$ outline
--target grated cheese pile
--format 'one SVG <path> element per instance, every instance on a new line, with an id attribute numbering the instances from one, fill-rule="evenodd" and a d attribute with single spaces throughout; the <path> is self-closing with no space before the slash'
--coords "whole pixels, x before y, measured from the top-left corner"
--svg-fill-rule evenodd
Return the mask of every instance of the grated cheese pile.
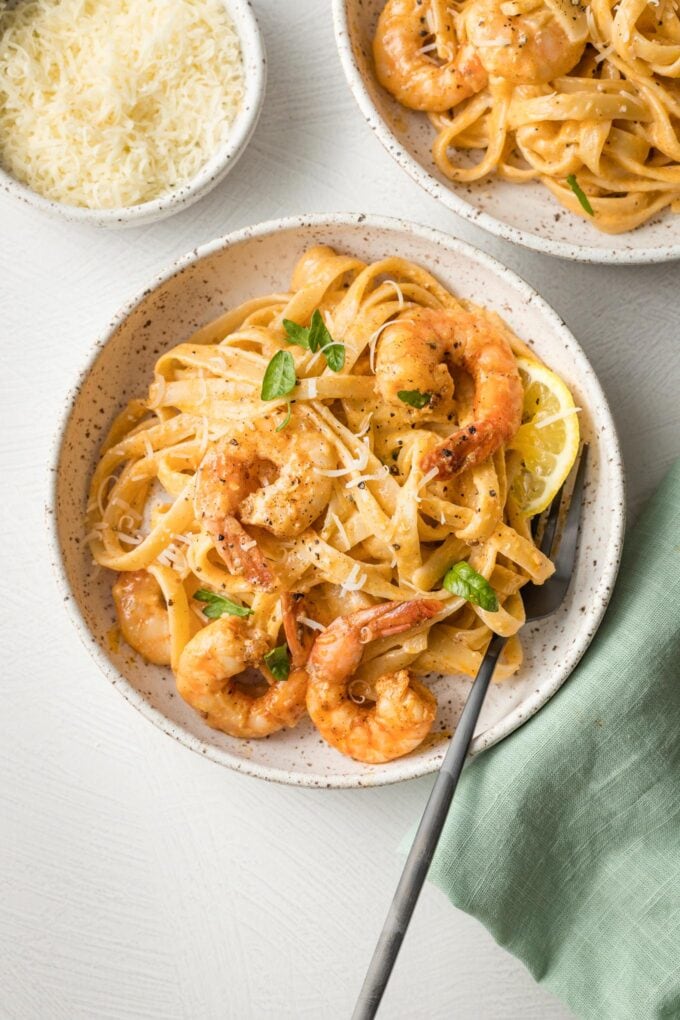
<path id="1" fill-rule="evenodd" d="M 243 99 L 243 65 L 238 36 L 221 0 L 24 0 L 6 5 L 0 0 L 0 163 L 11 174 L 45 197 L 72 205 L 100 208 L 130 206 L 156 198 L 193 179 L 227 138 Z"/>

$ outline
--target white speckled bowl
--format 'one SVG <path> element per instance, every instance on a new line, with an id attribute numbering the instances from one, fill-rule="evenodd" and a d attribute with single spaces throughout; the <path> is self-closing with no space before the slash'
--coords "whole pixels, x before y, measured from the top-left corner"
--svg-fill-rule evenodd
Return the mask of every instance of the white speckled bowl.
<path id="1" fill-rule="evenodd" d="M 527 657 L 519 675 L 491 688 L 472 747 L 475 754 L 504 737 L 537 711 L 560 687 L 589 644 L 607 604 L 618 567 L 624 524 L 623 476 L 618 441 L 606 399 L 583 352 L 560 319 L 527 284 L 490 257 L 439 232 L 400 221 L 346 214 L 279 220 L 236 232 L 194 251 L 161 275 L 120 312 L 99 341 L 69 401 L 55 449 L 51 527 L 53 556 L 62 592 L 74 623 L 101 670 L 134 706 L 169 734 L 210 759 L 251 775 L 298 785 L 340 787 L 380 785 L 435 771 L 444 753 L 444 742 L 434 737 L 412 755 L 388 764 L 373 767 L 353 762 L 325 745 L 309 722 L 261 741 L 238 741 L 212 729 L 178 697 L 170 670 L 147 665 L 125 647 L 113 653 L 105 637 L 115 621 L 111 595 L 112 574 L 94 567 L 83 538 L 83 520 L 89 480 L 97 459 L 100 442 L 117 410 L 130 398 L 145 393 L 157 356 L 224 311 L 250 297 L 287 289 L 294 261 L 310 244 L 325 243 L 369 261 L 396 254 L 424 265 L 456 293 L 496 309 L 569 384 L 582 411 L 582 429 L 591 446 L 582 544 L 576 577 L 564 606 L 553 617 L 527 628 L 522 637 Z M 433 684 L 440 706 L 434 732 L 454 728 L 470 681 L 455 678 Z"/>
<path id="2" fill-rule="evenodd" d="M 493 234 L 543 253 L 584 262 L 630 264 L 667 261 L 680 258 L 680 217 L 668 211 L 633 232 L 621 235 L 602 234 L 583 219 L 566 211 L 539 182 L 519 186 L 496 178 L 468 185 L 451 182 L 441 172 L 433 159 L 431 149 L 435 134 L 426 114 L 409 110 L 397 103 L 377 82 L 372 55 L 372 42 L 377 20 L 386 0 L 333 0 L 335 35 L 344 71 L 353 94 L 368 123 L 386 149 L 406 172 L 427 191 L 451 210 Z"/>
<path id="3" fill-rule="evenodd" d="M 245 149 L 256 127 L 264 99 L 266 84 L 266 57 L 264 45 L 256 18 L 249 0 L 223 0 L 240 39 L 244 66 L 244 100 L 225 145 L 215 152 L 195 177 L 169 194 L 134 206 L 105 209 L 86 208 L 59 202 L 46 198 L 12 176 L 0 166 L 0 190 L 51 215 L 71 221 L 116 228 L 134 226 L 159 220 L 178 212 L 200 199 L 219 183 L 234 166 Z"/>

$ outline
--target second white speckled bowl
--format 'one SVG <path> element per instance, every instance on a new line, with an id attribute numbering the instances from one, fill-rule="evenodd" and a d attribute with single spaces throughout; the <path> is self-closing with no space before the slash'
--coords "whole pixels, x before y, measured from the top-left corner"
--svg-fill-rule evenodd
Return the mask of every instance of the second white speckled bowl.
<path id="1" fill-rule="evenodd" d="M 86 208 L 55 201 L 41 195 L 12 176 L 0 166 L 0 189 L 12 197 L 35 207 L 48 214 L 71 221 L 115 228 L 138 225 L 163 219 L 196 202 L 216 186 L 235 165 L 245 149 L 257 125 L 265 95 L 267 73 L 265 48 L 250 0 L 223 0 L 240 40 L 244 66 L 244 99 L 227 140 L 191 180 L 169 193 L 147 202 L 127 207 L 104 209 Z"/>
<path id="2" fill-rule="evenodd" d="M 528 627 L 522 635 L 526 659 L 518 676 L 491 687 L 472 747 L 475 754 L 506 736 L 539 709 L 564 682 L 592 639 L 609 599 L 619 562 L 624 522 L 623 476 L 618 441 L 607 402 L 585 355 L 561 320 L 528 285 L 489 256 L 441 233 L 405 222 L 346 214 L 280 220 L 241 230 L 196 250 L 170 268 L 123 309 L 100 340 L 75 389 L 59 432 L 55 451 L 51 532 L 54 564 L 73 621 L 100 669 L 132 704 L 167 733 L 210 759 L 255 776 L 304 786 L 353 787 L 386 784 L 435 771 L 446 748 L 441 734 L 454 728 L 470 683 L 468 679 L 453 678 L 432 683 L 440 705 L 433 736 L 411 755 L 386 765 L 370 766 L 351 761 L 327 746 L 307 719 L 295 730 L 278 733 L 262 741 L 238 741 L 210 728 L 178 697 L 170 670 L 148 665 L 124 646 L 112 651 L 106 636 L 115 621 L 111 595 L 113 575 L 94 566 L 83 536 L 83 521 L 89 483 L 102 438 L 116 412 L 131 398 L 145 393 L 159 354 L 232 306 L 254 296 L 288 289 L 293 263 L 308 246 L 322 242 L 371 262 L 395 254 L 424 265 L 454 292 L 496 310 L 566 380 L 583 410 L 582 431 L 591 445 L 581 547 L 576 574 L 566 602 L 553 617 Z"/>
<path id="3" fill-rule="evenodd" d="M 467 185 L 449 181 L 437 167 L 431 151 L 435 133 L 426 115 L 409 110 L 397 103 L 377 82 L 372 55 L 372 42 L 378 17 L 386 0 L 333 0 L 336 39 L 345 75 L 355 98 L 370 127 L 393 158 L 413 179 L 445 206 L 493 234 L 543 253 L 585 262 L 630 264 L 667 261 L 680 258 L 680 217 L 667 210 L 636 230 L 625 234 L 611 235 L 601 233 L 584 219 L 566 211 L 540 182 L 518 185 L 495 177 Z"/>

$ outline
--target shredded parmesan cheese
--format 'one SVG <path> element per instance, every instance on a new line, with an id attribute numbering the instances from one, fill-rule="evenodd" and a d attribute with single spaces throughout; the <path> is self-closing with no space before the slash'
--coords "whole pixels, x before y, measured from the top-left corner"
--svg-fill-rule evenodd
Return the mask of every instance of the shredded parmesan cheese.
<path id="1" fill-rule="evenodd" d="M 49 199 L 89 208 L 127 207 L 158 198 L 191 180 L 227 140 L 243 99 L 244 71 L 239 39 L 223 3 L 215 0 L 24 0 L 16 4 L 0 5 L 0 162 L 9 173 Z"/>
<path id="2" fill-rule="evenodd" d="M 341 520 L 335 512 L 331 512 L 330 516 L 335 526 L 339 536 L 342 540 L 345 546 L 345 550 L 349 549 L 351 544 L 345 528 Z"/>
<path id="3" fill-rule="evenodd" d="M 300 615 L 298 618 L 299 622 L 314 630 L 322 631 L 326 628 L 322 624 L 304 615 Z"/>
<path id="4" fill-rule="evenodd" d="M 418 484 L 417 489 L 419 490 L 427 486 L 433 480 L 438 476 L 439 471 L 439 467 L 434 467 L 424 475 Z"/>
<path id="5" fill-rule="evenodd" d="M 385 284 L 393 287 L 397 295 L 400 310 L 404 309 L 405 301 L 403 292 L 399 284 L 394 280 L 385 280 Z"/>
<path id="6" fill-rule="evenodd" d="M 369 451 L 367 447 L 366 449 L 361 451 L 360 455 L 348 465 L 342 468 L 334 469 L 322 469 L 315 467 L 315 471 L 319 474 L 331 478 L 344 476 L 350 474 L 354 471 L 363 471 L 367 467 L 369 456 Z"/>
<path id="7" fill-rule="evenodd" d="M 389 468 L 384 464 L 380 471 L 372 474 L 359 475 L 353 479 L 347 482 L 345 487 L 348 489 L 358 486 L 362 483 L 384 479 L 385 475 L 389 473 Z"/>
<path id="8" fill-rule="evenodd" d="M 362 421 L 360 425 L 359 431 L 355 434 L 356 438 L 361 438 L 367 434 L 369 430 L 371 420 L 373 416 L 373 412 L 369 412 L 366 416 Z"/>
<path id="9" fill-rule="evenodd" d="M 561 412 L 559 412 L 536 421 L 534 427 L 538 429 L 544 428 L 556 422 L 564 419 L 573 414 L 575 414 L 581 411 L 581 407 L 573 407 Z"/>
<path id="10" fill-rule="evenodd" d="M 341 586 L 341 592 L 349 592 L 358 591 L 362 589 L 367 580 L 367 575 L 360 573 L 359 563 L 355 563 L 350 572 Z"/>
<path id="11" fill-rule="evenodd" d="M 393 324 L 391 320 L 385 323 L 376 330 L 374 332 L 369 339 L 368 347 L 369 351 L 369 362 L 371 371 L 375 373 L 375 357 L 377 342 L 383 331 L 389 326 Z"/>
<path id="12" fill-rule="evenodd" d="M 102 518 L 105 512 L 104 505 L 105 492 L 107 487 L 112 481 L 115 482 L 115 475 L 107 475 L 101 482 L 98 489 L 96 499 L 96 505 Z"/>

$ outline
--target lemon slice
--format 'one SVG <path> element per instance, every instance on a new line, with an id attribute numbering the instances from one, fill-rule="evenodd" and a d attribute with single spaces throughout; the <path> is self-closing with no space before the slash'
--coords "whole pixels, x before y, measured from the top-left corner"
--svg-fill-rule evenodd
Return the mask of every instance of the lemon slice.
<path id="1" fill-rule="evenodd" d="M 580 434 L 577 412 L 571 393 L 561 379 L 541 363 L 525 358 L 517 358 L 517 364 L 524 389 L 524 398 L 521 427 L 507 447 L 519 452 L 522 461 L 513 479 L 510 491 L 520 513 L 527 517 L 540 513 L 549 505 L 567 477 L 578 453 Z"/>

